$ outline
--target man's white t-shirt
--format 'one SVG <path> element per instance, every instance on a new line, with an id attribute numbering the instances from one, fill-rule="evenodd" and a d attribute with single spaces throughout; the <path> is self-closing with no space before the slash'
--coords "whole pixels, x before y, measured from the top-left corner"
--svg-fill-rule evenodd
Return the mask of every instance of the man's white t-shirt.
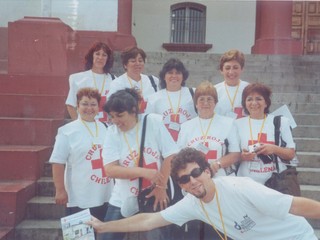
<path id="1" fill-rule="evenodd" d="M 174 205 L 160 212 L 163 218 L 167 221 L 176 224 L 180 226 L 191 220 L 197 219 L 205 222 L 211 225 L 210 220 L 214 225 L 223 235 L 222 217 L 227 235 L 233 239 L 242 240 L 263 240 L 268 239 L 277 240 L 317 240 L 312 228 L 305 218 L 290 214 L 289 211 L 293 198 L 292 196 L 283 194 L 257 183 L 249 178 L 237 177 L 230 177 L 222 177 L 214 179 L 215 186 L 218 192 L 210 203 L 203 203 L 204 208 L 208 215 L 210 222 L 201 206 L 200 200 L 191 194 L 187 194 L 183 199 Z M 221 212 L 221 218 L 219 212 L 216 198 L 218 196 Z"/>
<path id="2" fill-rule="evenodd" d="M 106 136 L 107 129 L 101 122 L 97 121 L 98 131 L 98 137 L 93 139 L 88 130 L 79 118 L 78 119 L 59 128 L 52 154 L 49 161 L 50 163 L 65 164 L 65 184 L 68 195 L 67 207 L 74 207 L 87 208 L 100 206 L 109 201 L 114 184 L 112 179 L 106 176 L 103 167 L 103 162 L 101 154 L 104 140 Z M 86 122 L 87 125 L 94 134 L 96 131 L 94 122 Z"/>
<path id="3" fill-rule="evenodd" d="M 218 103 L 217 103 L 215 108 L 215 112 L 221 115 L 230 117 L 235 118 L 240 118 L 244 116 L 243 108 L 241 103 L 242 101 L 242 93 L 244 89 L 249 83 L 245 81 L 240 80 L 239 87 L 238 89 L 238 86 L 229 86 L 225 84 L 225 81 L 219 83 L 215 85 L 216 91 L 217 89 L 218 99 Z M 234 99 L 233 106 L 233 110 L 232 107 L 232 102 Z"/>

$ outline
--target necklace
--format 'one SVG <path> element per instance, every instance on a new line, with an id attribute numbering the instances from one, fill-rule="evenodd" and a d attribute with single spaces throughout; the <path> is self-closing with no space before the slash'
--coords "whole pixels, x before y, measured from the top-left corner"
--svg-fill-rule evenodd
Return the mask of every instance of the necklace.
<path id="1" fill-rule="evenodd" d="M 210 224 L 217 233 L 222 240 L 227 240 L 227 235 L 223 219 L 222 213 L 218 196 L 218 191 L 216 187 L 215 190 L 215 198 L 217 202 L 218 209 L 221 223 L 223 228 L 224 236 L 223 238 L 209 217 L 208 213 L 205 208 L 202 201 L 200 200 L 199 200 L 201 204 L 202 209 L 206 216 Z"/>
<path id="2" fill-rule="evenodd" d="M 100 92 L 101 96 L 103 93 L 103 92 L 106 80 L 106 74 L 104 74 L 103 84 L 102 84 Z M 95 74 L 95 73 L 92 71 L 94 85 L 97 90 L 98 88 L 96 81 Z"/>
<path id="3" fill-rule="evenodd" d="M 133 154 L 132 148 L 131 148 L 125 132 L 123 132 L 124 138 L 128 148 L 130 152 L 130 154 L 133 158 L 134 155 Z M 136 127 L 136 139 L 137 147 L 139 148 L 140 144 L 139 146 L 139 122 L 137 122 Z M 138 167 L 138 161 L 140 157 L 140 149 L 138 149 L 138 154 L 136 158 L 134 160 L 135 166 Z"/>
<path id="4" fill-rule="evenodd" d="M 204 143 L 205 143 L 207 138 L 208 132 L 212 123 L 213 119 L 215 115 L 215 113 L 210 120 L 210 121 L 205 133 L 204 134 L 203 128 L 202 126 L 200 116 L 199 118 L 200 126 L 203 138 L 204 138 Z"/>
<path id="5" fill-rule="evenodd" d="M 81 121 L 86 128 L 89 133 L 90 134 L 92 138 L 98 138 L 98 128 L 97 123 L 98 122 L 94 121 L 95 122 L 95 126 L 96 132 L 95 137 L 94 135 L 90 128 L 89 127 L 83 119 L 81 119 Z M 92 146 L 96 146 L 95 145 L 92 141 Z"/>
<path id="6" fill-rule="evenodd" d="M 132 81 L 132 80 L 128 75 L 127 73 L 126 76 L 127 74 L 127 78 L 130 84 L 131 88 L 134 88 Z M 140 90 L 142 94 L 143 90 L 142 79 L 141 79 L 138 81 L 136 82 L 140 82 Z"/>
<path id="7" fill-rule="evenodd" d="M 235 93 L 233 97 L 233 98 L 232 100 L 228 90 L 228 87 L 225 81 L 224 83 L 226 92 L 230 103 L 232 108 L 232 111 L 234 111 L 234 105 L 235 99 L 237 95 L 239 89 L 240 83 L 240 81 L 237 85 L 236 91 Z"/>
<path id="8" fill-rule="evenodd" d="M 264 119 L 262 125 L 260 129 L 260 134 L 259 132 L 257 142 L 260 143 L 260 140 L 264 126 L 266 119 L 266 115 L 264 115 Z M 251 122 L 251 118 L 249 115 L 249 125 L 250 133 L 251 141 L 251 145 L 254 144 L 253 137 Z"/>
<path id="9" fill-rule="evenodd" d="M 177 116 L 179 111 L 181 99 L 181 88 L 180 91 L 178 103 L 176 111 L 174 111 L 173 107 L 168 91 L 166 90 L 167 95 L 170 106 L 171 109 L 175 116 L 174 122 L 176 122 Z"/>

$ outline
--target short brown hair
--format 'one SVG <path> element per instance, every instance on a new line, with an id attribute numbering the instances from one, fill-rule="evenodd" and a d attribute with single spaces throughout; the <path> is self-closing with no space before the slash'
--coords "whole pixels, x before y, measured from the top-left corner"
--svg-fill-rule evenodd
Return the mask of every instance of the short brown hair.
<path id="1" fill-rule="evenodd" d="M 133 46 L 135 47 L 130 47 L 125 49 L 121 54 L 122 65 L 124 66 L 128 63 L 129 59 L 134 58 L 135 58 L 140 54 L 143 59 L 144 63 L 146 58 L 146 53 L 140 48 Z"/>
<path id="2" fill-rule="evenodd" d="M 264 111 L 264 113 L 269 113 L 269 108 L 271 105 L 271 96 L 272 92 L 270 88 L 267 86 L 261 83 L 251 83 L 244 88 L 242 95 L 242 106 L 246 114 L 249 114 L 249 112 L 246 107 L 246 99 L 250 93 L 257 93 L 261 95 L 264 99 L 267 105 L 267 106 Z"/>
<path id="3" fill-rule="evenodd" d="M 243 69 L 245 62 L 244 54 L 241 51 L 234 49 L 226 52 L 222 55 L 220 59 L 220 63 L 219 68 L 221 72 L 225 63 L 233 60 L 237 61 L 240 64 L 241 68 L 242 69 Z"/>
<path id="4" fill-rule="evenodd" d="M 101 96 L 101 95 L 98 90 L 98 89 L 87 87 L 85 88 L 80 88 L 77 93 L 76 98 L 77 96 L 77 105 L 79 105 L 79 103 L 83 97 L 87 97 L 91 99 L 92 98 L 97 100 L 98 104 L 100 104 Z"/>
<path id="5" fill-rule="evenodd" d="M 208 81 L 204 81 L 199 84 L 195 91 L 194 98 L 194 102 L 195 106 L 197 104 L 197 100 L 200 96 L 207 95 L 212 96 L 214 98 L 215 104 L 218 102 L 218 97 L 216 89 L 213 84 Z"/>
<path id="6" fill-rule="evenodd" d="M 102 49 L 108 56 L 107 62 L 106 63 L 104 67 L 103 68 L 105 74 L 110 73 L 110 71 L 113 65 L 114 59 L 113 52 L 110 47 L 106 44 L 102 42 L 97 42 L 92 45 L 92 46 L 88 51 L 85 57 L 85 70 L 89 70 L 92 69 L 93 63 L 93 56 L 94 52 L 98 51 Z"/>

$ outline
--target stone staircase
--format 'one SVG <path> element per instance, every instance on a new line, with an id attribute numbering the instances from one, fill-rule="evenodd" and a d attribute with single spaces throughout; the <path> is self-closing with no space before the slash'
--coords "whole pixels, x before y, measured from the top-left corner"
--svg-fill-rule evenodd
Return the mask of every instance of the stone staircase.
<path id="1" fill-rule="evenodd" d="M 64 213 L 64 208 L 53 203 L 54 189 L 51 174 L 51 167 L 47 162 L 50 155 L 56 129 L 63 121 L 65 114 L 64 100 L 68 88 L 62 80 L 46 80 L 29 77 L 23 81 L 9 79 L 2 81 L 4 76 L 0 76 L 1 85 L 5 84 L 9 91 L 0 89 L 0 102 L 2 111 L 0 119 L 0 135 L 10 137 L 1 140 L 0 171 L 0 227 L 10 233 L 2 236 L 0 231 L 0 240 L 36 240 L 51 239 L 58 240 L 62 239 L 59 219 Z M 293 132 L 297 147 L 297 154 L 300 160 L 299 177 L 303 196 L 309 197 L 320 201 L 320 120 L 320 72 L 319 68 L 320 56 L 304 56 L 298 57 L 280 56 L 248 55 L 242 79 L 252 82 L 261 81 L 272 87 L 273 93 L 272 110 L 286 103 L 293 114 L 298 126 Z M 165 61 L 171 57 L 181 58 L 191 73 L 186 85 L 195 86 L 203 80 L 207 79 L 215 83 L 221 81 L 221 77 L 217 68 L 220 56 L 213 54 L 183 53 L 147 53 L 148 57 L 145 73 L 157 75 Z M 17 181 L 20 185 L 16 192 L 24 192 L 23 202 L 24 210 L 17 214 L 14 221 L 10 219 L 14 206 L 2 208 L 3 194 L 8 183 L 13 189 Z M 8 165 L 7 160 L 17 159 L 13 166 L 19 165 L 24 171 L 19 171 L 14 167 L 1 167 Z M 310 221 L 320 238 L 320 220 L 314 220 Z M 119 75 L 122 71 L 121 63 L 117 60 L 113 71 Z M 37 155 L 37 166 L 31 165 L 28 155 Z M 26 177 L 27 171 L 33 172 L 33 177 Z M 9 224 L 3 224 L 2 218 L 6 220 Z M 16 88 L 20 84 L 24 85 L 23 88 Z M 19 155 L 19 157 L 14 157 L 10 154 Z M 41 101 L 44 105 L 36 105 Z M 3 218 L 3 208 L 6 212 Z M 7 104 L 12 101 L 15 105 Z M 14 125 L 14 132 L 10 131 Z M 15 206 L 21 205 L 19 201 Z M 15 135 L 22 135 L 20 138 Z"/>

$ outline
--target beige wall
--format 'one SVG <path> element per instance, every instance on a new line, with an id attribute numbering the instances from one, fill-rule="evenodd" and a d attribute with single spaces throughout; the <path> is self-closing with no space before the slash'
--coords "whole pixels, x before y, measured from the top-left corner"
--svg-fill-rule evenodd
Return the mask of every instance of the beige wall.
<path id="1" fill-rule="evenodd" d="M 222 53 L 232 48 L 236 48 L 246 53 L 251 53 L 251 48 L 254 43 L 256 3 L 255 0 L 242 1 L 238 0 L 197 0 L 193 1 L 207 6 L 206 44 L 213 44 L 213 48 L 208 51 L 210 53 Z M 138 45 L 146 51 L 165 52 L 166 50 L 162 48 L 162 43 L 169 43 L 170 37 L 170 6 L 175 3 L 184 1 L 168 0 L 133 0 L 133 7 L 132 32 L 137 41 Z"/>

